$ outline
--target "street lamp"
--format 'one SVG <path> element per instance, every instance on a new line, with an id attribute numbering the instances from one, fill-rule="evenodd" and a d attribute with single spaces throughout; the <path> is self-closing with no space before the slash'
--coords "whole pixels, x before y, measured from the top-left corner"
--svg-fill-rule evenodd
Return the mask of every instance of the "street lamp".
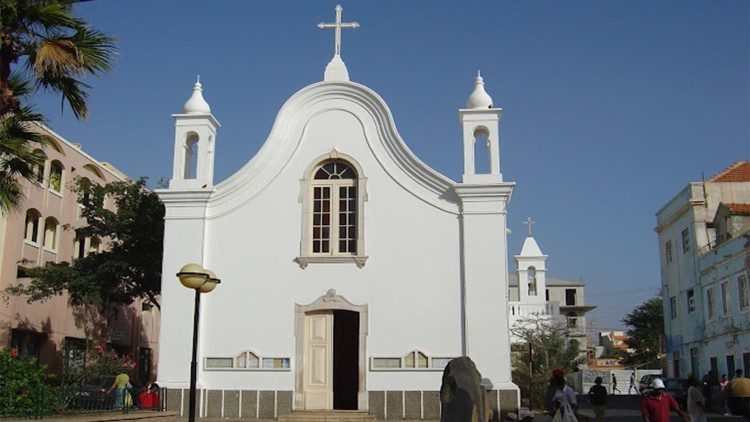
<path id="1" fill-rule="evenodd" d="M 220 281 L 213 272 L 204 268 L 198 264 L 191 263 L 182 267 L 180 271 L 176 274 L 183 286 L 195 290 L 194 320 L 193 327 L 192 356 L 190 371 L 189 417 L 189 422 L 195 422 L 196 381 L 197 369 L 197 354 L 198 332 L 200 297 L 201 293 L 208 293 L 212 291 Z"/>

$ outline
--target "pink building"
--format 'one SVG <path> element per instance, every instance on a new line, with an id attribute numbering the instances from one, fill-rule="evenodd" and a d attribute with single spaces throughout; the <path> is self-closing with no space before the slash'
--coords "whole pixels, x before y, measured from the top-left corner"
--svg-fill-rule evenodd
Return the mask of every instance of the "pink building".
<path id="1" fill-rule="evenodd" d="M 71 143 L 40 123 L 36 128 L 49 141 L 49 145 L 40 149 L 46 157 L 44 166 L 38 169 L 35 182 L 24 181 L 25 200 L 19 209 L 0 218 L 0 291 L 12 284 L 23 282 L 27 268 L 43 265 L 47 262 L 69 262 L 106 247 L 106 242 L 100 239 L 77 237 L 74 229 L 85 225 L 75 193 L 70 188 L 75 177 L 83 177 L 100 184 L 128 178 L 109 163 L 98 161 L 83 151 L 80 145 Z M 11 297 L 5 301 L 0 301 L 0 347 L 17 347 L 22 357 L 35 357 L 56 372 L 82 365 L 86 337 L 102 339 L 121 354 L 128 354 L 139 363 L 133 378 L 142 383 L 154 377 L 158 337 L 158 310 L 139 301 L 118 311 L 115 319 L 107 322 L 96 309 L 69 306 L 67 295 L 63 294 L 44 301 L 28 304 L 25 297 Z M 113 208 L 113 201 L 108 200 L 104 207 Z"/>

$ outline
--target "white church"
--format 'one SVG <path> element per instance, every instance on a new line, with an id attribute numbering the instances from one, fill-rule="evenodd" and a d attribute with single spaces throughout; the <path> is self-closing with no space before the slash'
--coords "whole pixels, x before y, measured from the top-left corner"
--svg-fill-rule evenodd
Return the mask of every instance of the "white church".
<path id="1" fill-rule="evenodd" d="M 439 391 L 443 369 L 451 358 L 467 355 L 492 385 L 492 407 L 515 412 L 519 404 L 518 387 L 511 382 L 506 221 L 506 211 L 515 183 L 504 181 L 500 164 L 499 129 L 502 111 L 492 103 L 479 74 L 465 106 L 457 111 L 463 133 L 463 177 L 459 183 L 439 174 L 416 157 L 399 135 L 389 108 L 377 92 L 351 80 L 340 53 L 341 29 L 359 24 L 341 22 L 341 9 L 338 5 L 336 23 L 320 25 L 336 29 L 334 56 L 325 69 L 323 80 L 298 90 L 280 109 L 268 138 L 254 157 L 232 177 L 214 184 L 214 152 L 220 147 L 219 124 L 197 83 L 175 122 L 173 173 L 168 188 L 157 191 L 166 207 L 162 291 L 162 313 L 158 383 L 168 388 L 167 407 L 187 416 L 194 292 L 180 285 L 175 275 L 186 263 L 196 263 L 215 272 L 221 283 L 212 293 L 201 295 L 197 380 L 199 417 L 269 419 L 311 410 L 357 411 L 382 419 L 440 419 Z M 477 174 L 475 158 L 489 160 L 489 173 Z M 475 143 L 480 143 L 483 157 L 475 157 Z"/>

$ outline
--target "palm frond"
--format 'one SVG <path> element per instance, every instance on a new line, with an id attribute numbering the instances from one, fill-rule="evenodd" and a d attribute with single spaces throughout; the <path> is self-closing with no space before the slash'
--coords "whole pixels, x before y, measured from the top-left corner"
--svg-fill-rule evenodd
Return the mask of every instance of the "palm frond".
<path id="1" fill-rule="evenodd" d="M 38 166 L 43 165 L 44 156 L 36 149 L 44 144 L 43 138 L 31 128 L 41 117 L 27 107 L 18 112 L 8 113 L 0 118 L 0 214 L 5 214 L 18 208 L 23 200 L 23 191 L 20 180 L 34 178 L 34 169 Z"/>
<path id="2" fill-rule="evenodd" d="M 33 93 L 33 84 L 31 80 L 24 78 L 21 74 L 16 72 L 12 74 L 9 79 L 9 83 L 15 97 L 22 98 Z"/>
<path id="3" fill-rule="evenodd" d="M 22 12 L 30 28 L 35 28 L 40 31 L 48 31 L 57 28 L 74 28 L 85 23 L 82 19 L 75 17 L 72 12 L 72 2 L 67 0 L 58 0 L 36 1 L 23 0 L 18 3 L 25 3 L 26 6 Z"/>
<path id="4" fill-rule="evenodd" d="M 67 38 L 45 38 L 38 43 L 30 56 L 29 64 L 37 75 L 57 75 L 64 76 L 72 73 L 76 74 L 80 73 L 81 68 L 77 50 L 73 42 Z"/>
<path id="5" fill-rule="evenodd" d="M 77 57 L 79 66 L 88 73 L 94 74 L 111 71 L 112 63 L 114 57 L 115 39 L 98 30 L 83 26 L 78 28 L 76 33 L 70 39 L 77 51 Z"/>
<path id="6" fill-rule="evenodd" d="M 6 215 L 12 212 L 18 210 L 23 202 L 24 197 L 22 188 L 16 177 L 11 173 L 3 171 L 0 171 L 0 215 Z"/>
<path id="7" fill-rule="evenodd" d="M 52 74 L 46 74 L 37 79 L 37 85 L 45 89 L 58 92 L 62 95 L 61 104 L 63 108 L 66 101 L 77 119 L 82 119 L 87 117 L 88 113 L 88 109 L 86 100 L 88 96 L 86 90 L 90 86 L 72 77 L 63 76 Z"/>

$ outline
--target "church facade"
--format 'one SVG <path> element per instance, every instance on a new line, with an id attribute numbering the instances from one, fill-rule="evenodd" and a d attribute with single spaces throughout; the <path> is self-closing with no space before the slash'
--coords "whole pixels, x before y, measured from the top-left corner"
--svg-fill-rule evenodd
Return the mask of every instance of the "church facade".
<path id="1" fill-rule="evenodd" d="M 203 98 L 200 82 L 175 121 L 174 172 L 168 188 L 158 191 L 166 207 L 162 294 L 162 321 L 158 383 L 168 389 L 168 407 L 187 415 L 194 292 L 179 284 L 175 275 L 186 263 L 196 263 L 215 272 L 222 284 L 201 298 L 198 350 L 199 417 L 273 418 L 297 410 L 351 409 L 368 412 L 382 419 L 438 419 L 442 371 L 450 358 L 470 356 L 484 378 L 492 384 L 492 406 L 506 411 L 518 409 L 518 387 L 511 382 L 510 343 L 508 327 L 506 209 L 515 184 L 504 181 L 500 170 L 499 135 L 501 109 L 494 106 L 479 74 L 466 106 L 458 111 L 463 130 L 464 172 L 461 183 L 448 179 L 421 162 L 400 138 L 387 105 L 376 92 L 350 80 L 338 48 L 340 36 L 323 81 L 301 89 L 283 105 L 264 145 L 242 169 L 217 185 L 213 181 L 214 151 L 221 146 L 218 121 Z M 490 164 L 488 173 L 476 174 L 475 146 Z"/>

